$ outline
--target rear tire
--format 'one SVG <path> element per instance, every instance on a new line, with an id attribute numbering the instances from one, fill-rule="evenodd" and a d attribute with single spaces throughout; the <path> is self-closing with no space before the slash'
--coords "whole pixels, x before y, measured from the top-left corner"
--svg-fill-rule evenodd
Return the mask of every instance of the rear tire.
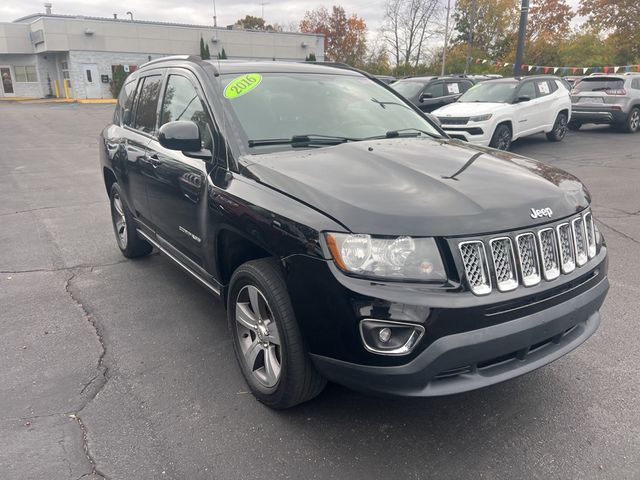
<path id="1" fill-rule="evenodd" d="M 501 124 L 496 127 L 493 135 L 489 145 L 490 147 L 506 151 L 510 149 L 512 138 L 512 132 L 510 127 L 506 124 Z"/>
<path id="2" fill-rule="evenodd" d="M 547 140 L 554 142 L 561 142 L 566 135 L 568 129 L 567 120 L 567 114 L 560 112 L 555 121 L 553 128 L 551 132 L 546 133 Z"/>
<path id="3" fill-rule="evenodd" d="M 623 126 L 623 130 L 627 133 L 633 133 L 637 132 L 640 128 L 640 110 L 638 107 L 634 107 L 630 112 Z"/>
<path id="4" fill-rule="evenodd" d="M 153 247 L 147 242 L 139 237 L 137 234 L 133 217 L 122 199 L 122 195 L 118 183 L 114 183 L 111 188 L 110 195 L 110 202 L 113 226 L 118 246 L 125 257 L 130 258 L 135 258 L 145 256 L 152 252 Z"/>
<path id="5" fill-rule="evenodd" d="M 314 398 L 325 388 L 326 381 L 315 369 L 306 351 L 280 267 L 273 258 L 265 258 L 247 262 L 239 267 L 231 278 L 227 302 L 227 316 L 232 335 L 235 354 L 242 373 L 252 393 L 260 402 L 274 409 L 286 409 Z"/>
<path id="6" fill-rule="evenodd" d="M 580 122 L 572 121 L 568 123 L 568 129 L 572 131 L 577 131 L 581 128 L 582 124 Z"/>

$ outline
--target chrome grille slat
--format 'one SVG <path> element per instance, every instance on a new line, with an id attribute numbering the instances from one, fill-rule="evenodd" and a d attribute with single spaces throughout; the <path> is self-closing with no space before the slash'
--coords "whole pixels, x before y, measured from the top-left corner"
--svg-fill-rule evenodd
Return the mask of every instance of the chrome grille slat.
<path id="1" fill-rule="evenodd" d="M 494 272 L 496 276 L 496 280 L 497 288 L 501 291 L 509 291 L 518 287 L 518 281 L 515 260 L 512 243 L 510 237 L 501 237 L 490 240 L 491 252 L 494 265 Z"/>
<path id="2" fill-rule="evenodd" d="M 595 231 L 595 227 L 592 214 L 589 212 L 583 215 L 585 229 L 586 233 L 588 258 L 593 258 L 596 254 L 596 246 Z"/>
<path id="3" fill-rule="evenodd" d="M 584 225 L 582 217 L 578 217 L 580 218 L 573 219 L 571 223 L 573 235 L 575 254 L 576 265 L 581 266 L 585 264 L 588 260 L 587 246 L 586 239 L 586 234 L 584 229 Z"/>
<path id="4" fill-rule="evenodd" d="M 537 284 L 540 282 L 541 278 L 537 246 L 535 236 L 533 233 L 527 232 L 516 237 L 516 241 L 518 257 L 522 281 L 525 286 L 532 286 Z"/>
<path id="5" fill-rule="evenodd" d="M 535 229 L 518 234 L 508 234 L 497 237 L 478 240 L 463 241 L 458 244 L 467 281 L 472 292 L 477 295 L 484 295 L 492 292 L 492 282 L 495 282 L 497 289 L 501 292 L 511 291 L 522 285 L 529 287 L 539 284 L 542 280 L 551 281 L 563 274 L 568 274 L 588 263 L 597 253 L 596 231 L 592 213 L 588 211 L 561 223 Z M 486 247 L 490 251 L 491 265 L 487 254 Z"/>
<path id="6" fill-rule="evenodd" d="M 555 279 L 560 275 L 559 258 L 558 248 L 555 234 L 553 228 L 546 228 L 539 231 L 538 235 L 542 260 L 544 278 L 548 281 Z"/>
<path id="7" fill-rule="evenodd" d="M 486 253 L 484 243 L 479 241 L 460 242 L 459 248 L 463 261 L 466 277 L 472 292 L 478 295 L 484 295 L 490 293 L 491 289 L 491 281 L 490 279 Z"/>

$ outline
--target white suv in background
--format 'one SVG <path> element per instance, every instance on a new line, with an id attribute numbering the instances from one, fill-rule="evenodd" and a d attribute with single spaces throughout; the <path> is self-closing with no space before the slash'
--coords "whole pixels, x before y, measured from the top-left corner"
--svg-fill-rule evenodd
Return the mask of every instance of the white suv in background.
<path id="1" fill-rule="evenodd" d="M 476 144 L 504 150 L 508 150 L 513 140 L 526 136 L 544 132 L 550 141 L 561 141 L 566 134 L 571 116 L 571 101 L 569 92 L 559 78 L 550 76 L 533 76 L 531 77 L 498 79 L 487 81 L 477 84 L 471 88 L 455 102 L 438 109 L 433 112 L 449 136 Z"/>

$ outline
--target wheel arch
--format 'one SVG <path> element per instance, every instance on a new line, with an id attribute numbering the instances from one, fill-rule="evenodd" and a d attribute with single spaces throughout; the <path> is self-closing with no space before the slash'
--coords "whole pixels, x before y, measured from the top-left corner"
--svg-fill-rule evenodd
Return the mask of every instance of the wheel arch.
<path id="1" fill-rule="evenodd" d="M 114 172 L 110 169 L 107 167 L 103 167 L 103 176 L 107 194 L 110 195 L 112 185 L 117 182 L 117 179 Z"/>

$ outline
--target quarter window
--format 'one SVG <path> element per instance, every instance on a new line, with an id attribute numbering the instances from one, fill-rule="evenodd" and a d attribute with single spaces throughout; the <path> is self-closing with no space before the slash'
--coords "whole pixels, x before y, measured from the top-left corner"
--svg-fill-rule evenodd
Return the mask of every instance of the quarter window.
<path id="1" fill-rule="evenodd" d="M 632 80 L 631 87 L 631 88 L 635 89 L 640 90 L 640 78 L 635 78 Z"/>
<path id="2" fill-rule="evenodd" d="M 123 124 L 130 125 L 131 121 L 130 114 L 132 110 L 135 88 L 136 90 L 137 81 L 130 81 L 123 86 L 118 99 L 118 105 L 115 111 L 114 120 L 114 124 Z M 129 118 L 125 118 L 125 111 L 129 110 Z"/>
<path id="3" fill-rule="evenodd" d="M 162 76 L 158 75 L 156 76 L 149 76 L 144 78 L 142 87 L 139 92 L 137 99 L 137 103 L 134 127 L 146 133 L 153 133 L 155 129 L 157 113 L 157 107 Z"/>
<path id="4" fill-rule="evenodd" d="M 211 149 L 212 143 L 209 115 L 194 86 L 188 78 L 178 75 L 171 75 L 167 81 L 161 113 L 160 126 L 170 121 L 187 120 L 192 121 L 198 125 L 204 148 Z"/>
<path id="5" fill-rule="evenodd" d="M 36 67 L 32 65 L 25 66 L 14 66 L 15 75 L 16 79 L 16 82 L 37 82 L 38 80 L 37 76 Z"/>

